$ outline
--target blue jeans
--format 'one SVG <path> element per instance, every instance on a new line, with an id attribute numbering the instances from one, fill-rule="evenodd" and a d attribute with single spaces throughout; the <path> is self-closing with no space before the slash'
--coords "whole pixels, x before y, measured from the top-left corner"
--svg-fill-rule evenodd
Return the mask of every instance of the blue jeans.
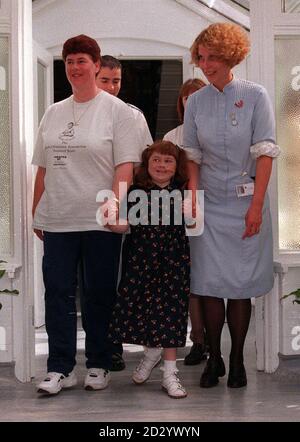
<path id="1" fill-rule="evenodd" d="M 71 372 L 76 363 L 77 317 L 75 300 L 77 285 L 77 274 L 78 264 L 81 260 L 83 267 L 84 294 L 83 324 L 86 335 L 85 350 L 87 368 L 100 368 L 109 369 L 111 364 L 111 351 L 107 336 L 108 328 L 112 310 L 115 300 L 122 235 L 109 232 L 95 231 L 87 231 L 85 232 L 44 232 L 44 244 L 43 273 L 45 289 L 46 330 L 48 335 L 49 347 L 49 355 L 47 365 L 48 372 L 53 371 L 62 373 L 66 375 Z"/>

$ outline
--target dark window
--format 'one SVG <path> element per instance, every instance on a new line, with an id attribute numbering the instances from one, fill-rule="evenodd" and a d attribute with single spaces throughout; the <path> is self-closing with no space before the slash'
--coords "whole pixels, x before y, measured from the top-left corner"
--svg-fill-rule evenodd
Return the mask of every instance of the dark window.
<path id="1" fill-rule="evenodd" d="M 178 125 L 176 107 L 178 92 L 182 82 L 182 62 L 178 60 L 122 60 L 123 73 L 122 74 L 122 85 L 119 98 L 126 102 L 134 105 L 143 111 L 151 132 L 153 139 L 159 139 L 163 137 L 165 133 L 174 128 Z M 65 99 L 73 93 L 65 74 L 64 63 L 62 60 L 54 60 L 54 100 L 55 102 Z"/>

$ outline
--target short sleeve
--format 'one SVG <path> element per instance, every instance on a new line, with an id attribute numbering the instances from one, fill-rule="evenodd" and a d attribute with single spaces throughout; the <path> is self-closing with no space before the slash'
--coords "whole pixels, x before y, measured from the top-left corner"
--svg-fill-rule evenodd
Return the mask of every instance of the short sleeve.
<path id="1" fill-rule="evenodd" d="M 46 168 L 46 160 L 43 135 L 44 129 L 47 123 L 50 108 L 48 108 L 45 113 L 43 117 L 39 126 L 36 141 L 33 155 L 32 160 L 32 164 L 37 166 Z"/>
<path id="2" fill-rule="evenodd" d="M 114 116 L 113 133 L 113 151 L 114 165 L 117 166 L 123 163 L 130 162 L 135 163 L 141 161 L 141 153 L 143 149 L 141 145 L 141 138 L 139 132 L 138 125 L 132 112 L 125 103 L 120 102 L 115 110 Z"/>
<path id="3" fill-rule="evenodd" d="M 152 145 L 153 144 L 153 140 L 146 120 L 142 112 L 138 110 L 138 113 L 136 117 L 136 121 L 138 126 L 139 135 L 140 143 L 142 151 L 148 146 Z"/>

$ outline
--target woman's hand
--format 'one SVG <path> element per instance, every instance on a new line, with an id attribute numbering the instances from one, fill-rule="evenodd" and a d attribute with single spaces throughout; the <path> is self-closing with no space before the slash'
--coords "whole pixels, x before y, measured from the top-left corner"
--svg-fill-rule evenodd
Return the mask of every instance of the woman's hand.
<path id="1" fill-rule="evenodd" d="M 245 219 L 246 228 L 243 234 L 242 239 L 245 239 L 246 237 L 250 237 L 259 233 L 262 222 L 262 208 L 258 206 L 251 204 L 246 214 Z"/>
<path id="2" fill-rule="evenodd" d="M 101 204 L 100 203 L 101 224 L 108 227 L 108 225 L 115 225 L 117 221 L 118 217 L 119 209 L 119 200 L 115 198 L 112 198 Z"/>
<path id="3" fill-rule="evenodd" d="M 111 231 L 115 233 L 125 233 L 128 229 L 128 222 L 123 220 L 120 225 L 119 210 L 119 199 L 113 198 L 104 203 L 100 204 L 100 210 L 101 224 L 107 228 Z"/>
<path id="4" fill-rule="evenodd" d="M 262 212 L 266 191 L 271 173 L 272 167 L 272 158 L 267 156 L 262 155 L 257 159 L 256 164 L 256 175 L 254 189 L 254 194 L 249 208 L 246 214 L 245 219 L 246 228 L 243 234 L 242 239 L 252 236 L 259 233 L 262 222 Z"/>
<path id="5" fill-rule="evenodd" d="M 45 240 L 44 239 L 43 232 L 42 230 L 34 229 L 34 232 L 41 241 Z"/>
<path id="6" fill-rule="evenodd" d="M 190 197 L 188 197 L 183 200 L 183 212 L 185 220 L 188 223 L 195 218 L 196 214 L 196 202 Z"/>
<path id="7" fill-rule="evenodd" d="M 202 211 L 198 202 L 194 201 L 191 196 L 191 195 L 184 199 L 183 204 L 183 212 L 184 216 L 185 226 L 188 230 L 186 231 L 189 236 L 197 236 L 202 234 L 204 226 L 204 215 Z"/>

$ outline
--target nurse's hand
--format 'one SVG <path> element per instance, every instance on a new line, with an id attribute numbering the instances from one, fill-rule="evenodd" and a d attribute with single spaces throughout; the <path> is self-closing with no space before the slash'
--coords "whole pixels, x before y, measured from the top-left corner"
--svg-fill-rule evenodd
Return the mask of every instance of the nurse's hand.
<path id="1" fill-rule="evenodd" d="M 242 237 L 242 239 L 253 236 L 259 233 L 261 224 L 262 224 L 262 210 L 261 208 L 256 206 L 250 205 L 245 217 L 245 223 L 246 227 Z"/>

